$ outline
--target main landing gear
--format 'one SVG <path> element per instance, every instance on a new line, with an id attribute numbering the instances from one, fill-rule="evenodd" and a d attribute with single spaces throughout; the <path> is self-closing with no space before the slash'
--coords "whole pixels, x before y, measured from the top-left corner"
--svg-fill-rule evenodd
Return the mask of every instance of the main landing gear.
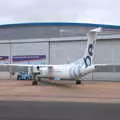
<path id="1" fill-rule="evenodd" d="M 78 85 L 82 84 L 82 81 L 80 80 L 76 80 L 76 85 Z"/>
<path id="2" fill-rule="evenodd" d="M 40 77 L 39 79 L 35 73 L 33 76 L 32 85 L 38 85 L 40 81 Z"/>
<path id="3" fill-rule="evenodd" d="M 32 85 L 38 85 L 38 81 L 34 80 L 32 81 Z"/>

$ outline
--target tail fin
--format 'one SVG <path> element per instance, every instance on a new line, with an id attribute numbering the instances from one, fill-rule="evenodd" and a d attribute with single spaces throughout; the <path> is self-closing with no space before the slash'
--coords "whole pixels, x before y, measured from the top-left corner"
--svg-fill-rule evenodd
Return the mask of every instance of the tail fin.
<path id="1" fill-rule="evenodd" d="M 87 45 L 83 58 L 85 65 L 85 67 L 87 67 L 91 65 L 92 64 L 93 64 L 94 53 L 96 41 L 96 37 L 97 33 L 101 32 L 102 28 L 101 27 L 91 30 L 87 33 L 88 39 Z"/>

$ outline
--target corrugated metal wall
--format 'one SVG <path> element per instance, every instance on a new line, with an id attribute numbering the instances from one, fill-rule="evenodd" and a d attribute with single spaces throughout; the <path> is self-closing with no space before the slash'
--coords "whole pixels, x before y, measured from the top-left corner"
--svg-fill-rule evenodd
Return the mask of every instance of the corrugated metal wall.
<path id="1" fill-rule="evenodd" d="M 38 41 L 37 43 L 30 42 L 26 43 L 12 43 L 12 40 L 11 42 L 11 54 L 10 52 L 10 46 L 9 42 L 6 42 L 6 44 L 0 43 L 0 56 L 10 56 L 10 53 L 12 56 L 21 55 L 46 55 L 46 59 L 45 62 L 47 65 L 49 61 L 48 57 L 49 59 L 49 51 L 48 42 L 42 42 Z M 5 78 L 9 78 L 9 76 L 8 72 L 1 72 L 3 71 L 7 71 L 5 70 L 9 71 L 9 68 L 0 68 L 0 77 Z M 14 68 L 13 71 L 17 70 L 21 70 L 20 71 L 24 69 L 21 68 Z M 7 60 L 6 62 L 8 63 L 11 61 Z M 35 39 L 31 40 L 34 41 L 34 40 Z M 3 62 L 5 63 L 5 61 Z"/>
<path id="2" fill-rule="evenodd" d="M 73 40 L 75 41 L 61 42 L 51 42 L 51 53 L 50 60 L 52 64 L 63 64 L 67 62 L 72 62 L 80 58 L 84 53 L 84 52 L 86 45 L 86 41 L 77 41 Z M 97 42 L 95 52 L 95 60 L 94 62 L 98 64 L 120 64 L 120 49 L 119 44 L 120 46 L 120 40 L 97 40 Z M 102 80 L 119 81 L 120 79 L 120 73 L 119 75 L 120 70 L 120 67 L 119 67 L 115 70 L 119 71 L 119 72 L 115 73 L 116 72 L 109 72 L 109 70 L 106 68 L 104 68 L 104 70 L 105 72 L 95 72 L 92 74 L 86 76 L 83 78 L 90 80 Z M 111 69 L 110 71 L 112 71 L 112 68 L 109 69 Z M 108 72 L 106 72 L 107 70 Z"/>
<path id="3" fill-rule="evenodd" d="M 52 41 L 50 45 L 51 47 L 50 46 L 51 50 L 50 48 L 51 55 L 51 63 L 59 64 L 64 63 L 68 60 L 69 61 L 71 62 L 75 60 L 80 58 L 84 53 L 86 45 L 86 43 L 87 41 L 82 40 L 77 41 L 73 40 L 74 41 L 70 41 L 64 42 L 65 41 L 57 42 L 59 41 L 53 42 Z M 95 51 L 95 57 L 96 55 L 95 62 L 95 63 L 99 63 L 104 64 L 106 63 L 109 64 L 113 63 L 118 64 L 120 63 L 120 45 L 119 47 L 120 43 L 120 40 L 97 40 Z"/>
<path id="4" fill-rule="evenodd" d="M 52 47 L 50 47 L 51 53 L 50 60 L 52 64 L 65 64 L 67 62 L 72 62 L 76 60 L 77 59 L 78 59 L 83 55 L 84 49 L 86 46 L 86 41 L 69 41 L 71 42 L 67 41 L 69 42 L 51 42 L 50 46 Z"/>
<path id="5" fill-rule="evenodd" d="M 0 28 L 0 56 L 5 55 L 10 55 L 10 45 L 9 43 L 11 39 L 11 42 L 16 41 L 15 43 L 12 43 L 11 48 L 11 54 L 14 55 L 29 55 L 33 54 L 34 55 L 39 54 L 46 55 L 47 59 L 46 58 L 46 63 L 57 64 L 63 64 L 67 62 L 71 62 L 78 59 L 83 55 L 86 45 L 86 41 L 82 40 L 78 40 L 74 39 L 69 41 L 69 38 L 67 41 L 61 40 L 60 42 L 60 37 L 75 37 L 85 36 L 89 29 L 96 28 L 90 26 L 86 27 L 82 26 L 54 26 L 26 26 L 22 25 L 24 26 L 8 27 L 4 27 Z M 106 40 L 102 39 L 104 40 L 97 40 L 96 51 L 96 58 L 95 63 L 102 63 L 100 64 L 108 63 L 119 64 L 120 58 L 120 49 L 119 44 L 120 46 L 120 40 L 113 39 L 111 40 Z M 88 80 L 89 79 L 93 79 L 91 78 L 104 80 L 111 79 L 109 80 L 115 79 L 119 80 L 119 72 L 117 73 L 94 73 L 94 75 L 90 75 L 86 76 Z M 111 34 L 115 35 L 115 34 L 119 35 L 120 31 L 120 29 L 110 29 L 104 28 L 103 32 L 100 34 Z M 59 37 L 59 38 L 59 40 L 55 39 L 55 37 Z M 54 41 L 52 41 L 52 38 L 54 38 Z M 1 41 L 3 41 L 3 42 L 1 45 Z M 6 42 L 6 44 L 2 44 L 5 42 Z M 37 41 L 36 43 L 36 39 L 38 39 Z"/>
<path id="6" fill-rule="evenodd" d="M 43 43 L 40 42 L 38 43 L 23 43 L 17 44 L 19 43 L 13 44 L 12 45 L 12 55 L 46 55 L 47 60 L 46 58 L 46 65 L 48 62 L 48 51 L 49 53 L 48 48 L 48 42 L 43 42 L 45 43 L 41 42 Z"/>
<path id="7" fill-rule="evenodd" d="M 86 45 L 87 40 L 83 40 L 63 41 L 45 41 L 43 42 L 39 41 L 36 43 L 34 43 L 35 38 L 34 40 L 33 38 L 33 42 L 23 43 L 12 43 L 11 47 L 12 47 L 11 53 L 13 54 L 11 55 L 31 55 L 31 54 L 35 55 L 37 54 L 42 55 L 46 55 L 46 63 L 47 65 L 50 61 L 51 64 L 63 64 L 68 62 L 72 62 L 80 58 L 84 53 Z M 100 64 L 100 63 L 102 64 L 106 63 L 109 64 L 111 63 L 116 64 L 120 64 L 120 49 L 119 44 L 120 46 L 120 40 L 97 40 L 95 56 L 96 56 L 95 63 Z M 119 72 L 115 73 L 108 72 L 102 73 L 100 72 L 96 73 L 95 71 L 95 73 L 85 76 L 84 78 L 89 80 L 93 79 L 94 80 L 115 80 L 119 81 L 120 80 L 120 76 Z M 10 44 L 8 43 L 6 44 L 0 44 L 0 56 L 5 55 L 10 55 Z M 9 77 L 8 75 L 1 73 L 0 76 L 5 77 L 7 76 L 7 78 Z M 107 69 L 107 68 L 103 70 L 106 71 Z M 49 57 L 50 54 L 50 59 Z M 116 68 L 118 69 L 120 68 Z"/>

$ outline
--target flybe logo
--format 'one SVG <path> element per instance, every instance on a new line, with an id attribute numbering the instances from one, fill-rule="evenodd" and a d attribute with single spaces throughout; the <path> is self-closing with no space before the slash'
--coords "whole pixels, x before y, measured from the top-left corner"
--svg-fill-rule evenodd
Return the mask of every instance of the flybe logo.
<path id="1" fill-rule="evenodd" d="M 88 54 L 82 59 L 84 59 L 85 67 L 87 67 L 91 65 L 92 61 L 91 59 L 94 53 L 93 49 L 94 49 L 95 40 L 94 42 L 89 44 L 88 47 L 88 52 L 87 50 Z"/>

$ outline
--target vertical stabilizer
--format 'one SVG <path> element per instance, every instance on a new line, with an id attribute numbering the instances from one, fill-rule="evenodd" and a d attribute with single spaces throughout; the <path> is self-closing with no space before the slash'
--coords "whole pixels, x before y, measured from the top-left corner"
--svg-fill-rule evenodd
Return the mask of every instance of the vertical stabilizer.
<path id="1" fill-rule="evenodd" d="M 88 37 L 87 46 L 85 50 L 85 52 L 83 58 L 84 59 L 85 67 L 87 67 L 91 65 L 93 61 L 94 57 L 95 50 L 96 38 L 97 33 L 101 32 L 102 28 L 100 27 L 89 31 L 87 34 Z"/>

